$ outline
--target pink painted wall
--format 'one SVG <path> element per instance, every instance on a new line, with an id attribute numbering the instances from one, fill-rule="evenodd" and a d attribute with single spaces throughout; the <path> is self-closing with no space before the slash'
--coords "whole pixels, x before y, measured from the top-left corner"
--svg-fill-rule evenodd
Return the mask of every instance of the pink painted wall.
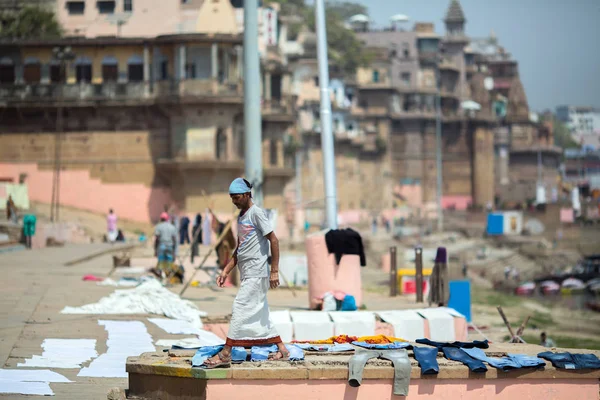
<path id="1" fill-rule="evenodd" d="M 472 202 L 472 196 L 442 196 L 442 208 L 447 209 L 454 207 L 458 210 L 466 210 Z"/>
<path id="2" fill-rule="evenodd" d="M 243 399 L 263 399 L 268 392 L 269 400 L 283 399 L 288 400 L 334 399 L 355 400 L 371 400 L 404 399 L 408 400 L 433 399 L 444 399 L 479 400 L 483 399 L 508 400 L 522 399 L 535 400 L 568 399 L 598 400 L 599 383 L 594 379 L 471 379 L 442 380 L 438 379 L 412 379 L 409 388 L 409 394 L 405 397 L 394 396 L 392 392 L 392 380 L 364 380 L 361 386 L 357 388 L 351 387 L 343 380 L 223 380 L 214 379 L 208 381 L 206 400 L 234 398 L 243 392 Z"/>
<path id="3" fill-rule="evenodd" d="M 60 201 L 62 205 L 99 213 L 107 213 L 109 208 L 113 208 L 118 217 L 134 221 L 147 222 L 157 219 L 165 204 L 171 204 L 172 202 L 169 190 L 164 188 L 151 188 L 141 184 L 121 184 L 103 183 L 98 179 L 91 178 L 88 171 L 77 171 L 67 170 L 60 173 Z M 11 177 L 18 183 L 19 173 L 26 173 L 30 200 L 45 203 L 51 203 L 52 192 L 53 172 L 49 170 L 40 170 L 36 164 L 12 164 L 0 163 L 0 177 Z"/>
<path id="4" fill-rule="evenodd" d="M 338 266 L 336 263 L 334 254 L 329 254 L 324 236 L 320 235 L 307 237 L 305 241 L 308 266 L 308 278 L 309 286 L 308 291 L 310 308 L 312 309 L 315 305 L 314 299 L 319 297 L 329 291 L 334 291 L 338 290 L 354 296 L 356 301 L 357 306 L 362 305 L 362 288 L 360 259 L 358 255 L 343 255 Z"/>

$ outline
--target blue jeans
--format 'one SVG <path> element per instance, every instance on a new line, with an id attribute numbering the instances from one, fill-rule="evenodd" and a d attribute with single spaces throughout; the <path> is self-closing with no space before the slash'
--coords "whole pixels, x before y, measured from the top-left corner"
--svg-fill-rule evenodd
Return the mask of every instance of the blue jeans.
<path id="1" fill-rule="evenodd" d="M 413 349 L 415 358 L 420 366 L 422 375 L 434 375 L 439 373 L 439 367 L 437 359 L 438 348 L 422 347 L 418 347 L 414 346 Z"/>
<path id="2" fill-rule="evenodd" d="M 471 371 L 476 372 L 480 372 L 482 373 L 487 371 L 487 367 L 479 360 L 473 358 L 466 353 L 463 348 L 453 347 L 443 347 L 442 350 L 446 358 L 456 361 L 462 362 L 463 364 L 468 366 Z"/>
<path id="3" fill-rule="evenodd" d="M 440 350 L 445 347 L 466 348 L 480 348 L 485 349 L 489 348 L 488 340 L 480 341 L 476 340 L 472 342 L 457 342 L 459 341 L 451 342 L 435 342 L 428 339 L 417 339 L 416 343 L 429 345 L 436 347 Z"/>
<path id="4" fill-rule="evenodd" d="M 279 351 L 277 345 L 268 345 L 266 346 L 253 346 L 251 349 L 251 361 L 263 361 L 268 359 L 269 354 Z M 292 344 L 287 344 L 286 349 L 290 352 L 289 359 L 291 361 L 299 361 L 304 360 L 304 354 L 303 350 L 299 347 Z"/>
<path id="5" fill-rule="evenodd" d="M 583 369 L 600 369 L 600 359 L 593 354 L 566 353 L 555 353 L 547 351 L 538 354 L 538 357 L 551 361 L 554 367 L 560 369 L 570 369 L 574 370 Z"/>
<path id="6" fill-rule="evenodd" d="M 394 349 L 403 349 L 412 348 L 411 344 L 407 342 L 398 342 L 383 344 L 375 344 L 364 342 L 360 342 L 356 341 L 351 343 L 354 345 L 369 349 L 379 350 Z"/>
<path id="7" fill-rule="evenodd" d="M 475 359 L 483 362 L 487 362 L 491 366 L 500 369 L 506 372 L 513 369 L 519 369 L 522 367 L 513 360 L 507 357 L 505 358 L 488 357 L 482 349 L 476 348 L 470 349 L 461 349 L 468 355 Z"/>

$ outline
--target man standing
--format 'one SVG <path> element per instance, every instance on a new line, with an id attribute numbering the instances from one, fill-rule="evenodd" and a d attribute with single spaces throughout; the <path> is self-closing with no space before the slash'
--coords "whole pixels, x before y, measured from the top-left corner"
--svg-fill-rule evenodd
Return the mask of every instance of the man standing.
<path id="1" fill-rule="evenodd" d="M 227 276 L 237 265 L 240 273 L 240 289 L 234 301 L 228 335 L 223 350 L 215 356 L 206 360 L 204 364 L 206 368 L 226 367 L 230 366 L 231 358 L 231 348 L 237 346 L 250 347 L 256 345 L 276 344 L 279 350 L 269 358 L 275 360 L 286 360 L 290 357 L 288 352 L 269 317 L 269 309 L 267 301 L 267 292 L 269 288 L 273 289 L 279 286 L 279 242 L 264 211 L 257 206 L 253 204 L 251 194 L 252 185 L 244 179 L 238 177 L 230 184 L 229 191 L 232 202 L 240 211 L 238 219 L 238 245 L 231 259 L 217 279 L 218 286 L 223 287 Z M 272 260 L 270 273 L 268 266 L 269 249 L 271 250 Z"/>
<path id="2" fill-rule="evenodd" d="M 556 347 L 556 343 L 550 338 L 548 338 L 545 332 L 542 332 L 540 336 L 540 345 L 544 347 Z"/>
<path id="3" fill-rule="evenodd" d="M 179 244 L 182 245 L 186 243 L 190 244 L 189 229 L 190 219 L 186 216 L 184 215 L 180 220 L 180 226 L 179 230 L 180 240 Z"/>
<path id="4" fill-rule="evenodd" d="M 177 231 L 174 225 L 169 222 L 169 215 L 164 211 L 160 216 L 161 222 L 155 227 L 155 255 L 158 259 L 158 272 L 165 272 L 166 275 L 171 270 L 176 251 L 177 241 Z"/>

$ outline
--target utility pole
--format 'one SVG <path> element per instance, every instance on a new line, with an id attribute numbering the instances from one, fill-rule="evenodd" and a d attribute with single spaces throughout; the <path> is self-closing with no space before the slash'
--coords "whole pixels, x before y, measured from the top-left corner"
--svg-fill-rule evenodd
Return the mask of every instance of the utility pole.
<path id="1" fill-rule="evenodd" d="M 62 134 L 64 130 L 63 109 L 64 98 L 63 93 L 65 82 L 62 83 L 57 111 L 57 117 L 55 143 L 55 153 L 53 177 L 51 207 L 51 222 L 59 221 L 60 195 L 61 154 L 62 140 Z M 66 66 L 67 62 L 75 59 L 75 55 L 70 46 L 65 47 L 55 47 L 53 50 L 53 58 L 59 62 L 59 73 L 61 80 L 64 75 L 66 80 Z"/>
<path id="2" fill-rule="evenodd" d="M 436 81 L 437 85 L 436 102 L 436 148 L 437 194 L 436 200 L 437 202 L 437 227 L 439 232 L 443 232 L 443 219 L 442 196 L 443 185 L 442 170 L 442 122 L 441 99 L 441 76 L 439 66 L 439 59 L 436 62 Z"/>
<path id="3" fill-rule="evenodd" d="M 262 208 L 263 205 L 263 181 L 262 158 L 261 106 L 260 89 L 260 65 L 258 43 L 258 0 L 244 0 L 244 36 L 243 40 L 244 74 L 244 123 L 245 147 L 244 151 L 246 179 L 254 185 L 253 201 Z"/>
<path id="4" fill-rule="evenodd" d="M 328 228 L 333 229 L 338 229 L 337 218 L 337 206 L 335 158 L 334 153 L 334 140 L 332 130 L 331 103 L 329 89 L 328 56 L 327 36 L 326 29 L 324 0 L 315 0 L 316 16 L 317 46 L 317 51 L 319 71 L 320 97 L 321 139 L 323 158 L 324 180 L 326 211 L 326 219 Z"/>

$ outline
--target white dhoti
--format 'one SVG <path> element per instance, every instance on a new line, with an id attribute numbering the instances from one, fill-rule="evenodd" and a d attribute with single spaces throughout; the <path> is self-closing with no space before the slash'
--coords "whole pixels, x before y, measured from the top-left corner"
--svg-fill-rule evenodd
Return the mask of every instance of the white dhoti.
<path id="1" fill-rule="evenodd" d="M 270 282 L 268 277 L 262 278 L 245 278 L 241 281 L 239 291 L 233 303 L 232 316 L 226 342 L 230 346 L 238 346 L 249 347 L 255 345 L 280 343 L 281 339 L 272 322 L 269 315 L 269 309 L 267 301 L 267 294 Z"/>

